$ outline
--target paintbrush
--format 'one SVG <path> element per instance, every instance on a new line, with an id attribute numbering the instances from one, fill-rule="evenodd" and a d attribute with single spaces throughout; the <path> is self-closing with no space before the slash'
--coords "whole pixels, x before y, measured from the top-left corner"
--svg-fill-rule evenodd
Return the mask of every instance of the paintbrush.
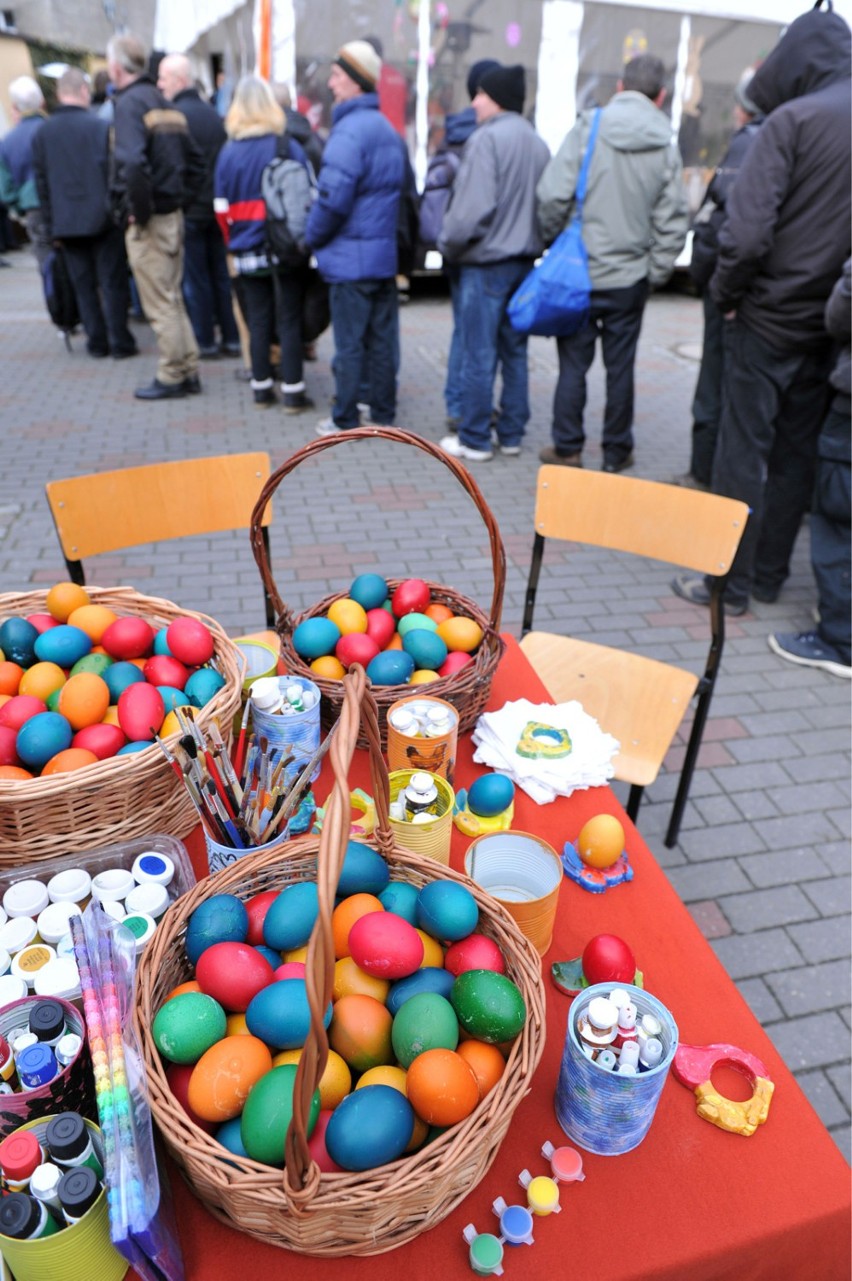
<path id="1" fill-rule="evenodd" d="M 246 845 L 234 823 L 229 816 L 218 794 L 215 783 L 212 778 L 207 780 L 204 786 L 206 795 L 224 831 L 229 839 L 222 843 L 226 844 L 230 843 L 233 848 L 244 849 Z"/>
<path id="2" fill-rule="evenodd" d="M 239 779 L 243 777 L 243 766 L 245 758 L 247 727 L 251 709 L 251 700 L 247 698 L 243 711 L 241 725 L 238 740 L 235 748 L 233 764 L 234 770 Z"/>
<path id="3" fill-rule="evenodd" d="M 329 748 L 340 721 L 334 723 L 326 738 L 309 760 L 297 777 L 290 790 L 286 793 L 278 811 L 268 823 L 257 843 L 265 844 L 284 820 L 289 818 L 299 802 L 302 793 L 309 784 L 312 773 Z"/>
<path id="4" fill-rule="evenodd" d="M 210 726 L 210 735 L 213 742 L 213 749 L 215 757 L 221 768 L 225 780 L 238 808 L 242 800 L 242 788 L 233 766 L 217 723 L 213 721 Z"/>

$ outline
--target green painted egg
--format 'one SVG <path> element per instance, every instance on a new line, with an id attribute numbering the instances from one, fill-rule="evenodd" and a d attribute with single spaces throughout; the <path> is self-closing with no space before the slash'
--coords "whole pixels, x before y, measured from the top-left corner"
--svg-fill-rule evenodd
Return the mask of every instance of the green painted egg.
<path id="1" fill-rule="evenodd" d="M 409 631 L 416 630 L 424 630 L 436 633 L 438 624 L 429 616 L 422 613 L 412 613 L 403 616 L 398 623 L 397 629 L 401 637 L 405 637 Z"/>
<path id="2" fill-rule="evenodd" d="M 457 1017 L 450 1002 L 436 992 L 422 992 L 405 1001 L 394 1018 L 392 1029 L 392 1043 L 394 1052 L 399 1062 L 406 1070 L 417 1056 L 430 1049 L 441 1048 L 455 1051 L 459 1037 L 459 1029 Z"/>
<path id="3" fill-rule="evenodd" d="M 258 1080 L 250 1091 L 243 1110 L 240 1128 L 240 1137 L 248 1155 L 259 1162 L 280 1167 L 284 1165 L 284 1142 L 293 1112 L 293 1092 L 297 1069 L 296 1065 L 286 1064 L 274 1068 Z M 320 1109 L 320 1095 L 317 1089 L 312 1098 L 307 1125 L 308 1137 L 314 1128 Z"/>
<path id="4" fill-rule="evenodd" d="M 526 1006 L 522 994 L 514 982 L 505 976 L 486 970 L 469 970 L 456 979 L 450 994 L 450 1000 L 462 1028 L 474 1038 L 495 1044 L 510 1040 L 520 1032 L 526 1020 Z"/>
<path id="5" fill-rule="evenodd" d="M 102 675 L 107 668 L 113 665 L 114 660 L 108 654 L 94 653 L 83 655 L 71 668 L 71 675 L 75 675 L 81 672 L 87 672 Z"/>
<path id="6" fill-rule="evenodd" d="M 225 1012 L 221 1005 L 210 996 L 195 992 L 181 994 L 166 1002 L 155 1016 L 152 1028 L 155 1043 L 162 1056 L 175 1064 L 195 1064 L 208 1049 L 227 1034 L 227 1021 Z"/>

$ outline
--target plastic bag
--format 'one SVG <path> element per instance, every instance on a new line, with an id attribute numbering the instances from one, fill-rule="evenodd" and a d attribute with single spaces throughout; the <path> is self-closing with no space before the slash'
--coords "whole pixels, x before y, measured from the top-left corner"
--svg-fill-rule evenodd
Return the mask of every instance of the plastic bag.
<path id="1" fill-rule="evenodd" d="M 572 335 L 586 322 L 589 313 L 591 285 L 586 251 L 582 238 L 582 223 L 575 218 L 560 234 L 545 256 L 521 283 L 510 300 L 508 307 L 509 320 L 515 330 L 536 335 L 564 337 Z"/>

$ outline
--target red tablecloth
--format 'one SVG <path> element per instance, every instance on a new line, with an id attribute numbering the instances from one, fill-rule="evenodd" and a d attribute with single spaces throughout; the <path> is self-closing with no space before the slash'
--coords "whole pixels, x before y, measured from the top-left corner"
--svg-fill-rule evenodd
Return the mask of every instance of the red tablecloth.
<path id="1" fill-rule="evenodd" d="M 544 961 L 546 977 L 552 961 L 576 957 L 594 934 L 613 931 L 631 943 L 647 986 L 674 1014 L 682 1041 L 700 1044 L 727 1042 L 753 1052 L 766 1063 L 776 1088 L 767 1123 L 750 1139 L 723 1132 L 697 1117 L 694 1096 L 669 1076 L 648 1138 L 633 1152 L 619 1157 L 584 1156 L 585 1182 L 562 1187 L 562 1213 L 536 1220 L 534 1247 L 507 1248 L 506 1276 L 585 1280 L 652 1278 L 656 1281 L 806 1281 L 840 1281 L 850 1275 L 850 1175 L 844 1159 L 609 789 L 599 787 L 540 808 L 518 790 L 514 827 L 542 835 L 559 851 L 591 815 L 608 810 L 624 822 L 634 881 L 595 896 L 564 880 L 553 944 Z M 494 1231 L 493 1199 L 524 1200 L 516 1178 L 525 1166 L 535 1173 L 549 1172 L 539 1150 L 543 1141 L 567 1142 L 554 1117 L 553 1100 L 570 1003 L 547 979 L 548 1040 L 529 1095 L 519 1107 L 498 1156 L 486 1178 L 446 1220 L 411 1243 L 385 1255 L 341 1260 L 315 1259 L 281 1251 L 218 1223 L 192 1194 L 173 1165 L 169 1165 L 188 1277 L 193 1281 L 233 1281 L 238 1277 L 361 1281 L 401 1277 L 409 1281 L 433 1281 L 437 1275 L 470 1276 L 461 1229 L 470 1221 L 481 1231 Z M 511 642 L 494 680 L 491 708 L 517 697 L 550 701 L 516 644 Z M 472 764 L 471 744 L 460 743 L 456 783 L 467 784 L 482 770 Z M 451 863 L 459 870 L 468 839 L 454 832 Z M 206 873 L 202 841 L 189 839 L 197 875 Z M 361 753 L 353 767 L 353 786 L 368 784 Z M 330 776 L 327 767 L 315 791 L 324 798 Z"/>

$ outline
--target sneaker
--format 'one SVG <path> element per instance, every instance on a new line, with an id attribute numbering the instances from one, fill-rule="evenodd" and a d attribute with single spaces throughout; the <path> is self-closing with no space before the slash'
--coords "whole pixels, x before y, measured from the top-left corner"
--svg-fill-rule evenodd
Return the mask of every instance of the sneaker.
<path id="1" fill-rule="evenodd" d="M 187 393 L 185 381 L 173 384 L 164 384 L 155 377 L 149 385 L 137 388 L 134 393 L 135 398 L 142 400 L 157 400 L 186 397 Z"/>
<path id="2" fill-rule="evenodd" d="M 315 434 L 320 437 L 327 437 L 335 435 L 344 429 L 338 426 L 331 417 L 322 420 L 316 425 Z"/>
<path id="3" fill-rule="evenodd" d="M 311 410 L 315 408 L 315 402 L 303 392 L 285 392 L 283 395 L 283 402 L 284 412 L 291 415 L 296 415 L 307 410 Z"/>
<path id="4" fill-rule="evenodd" d="M 711 599 L 711 593 L 703 577 L 693 577 L 685 575 L 678 575 L 671 582 L 670 586 L 674 593 L 683 599 L 698 605 L 709 606 Z M 729 600 L 727 597 L 723 597 L 723 603 L 725 614 L 733 616 L 742 616 L 746 611 L 748 603 Z"/>
<path id="5" fill-rule="evenodd" d="M 582 459 L 582 454 L 579 452 L 567 455 L 559 454 L 554 446 L 546 446 L 540 450 L 539 455 L 540 461 L 547 464 L 568 466 L 581 468 L 583 466 Z"/>
<path id="6" fill-rule="evenodd" d="M 518 457 L 521 453 L 521 445 L 507 445 L 499 444 L 499 451 L 502 456 L 509 457 Z"/>
<path id="7" fill-rule="evenodd" d="M 704 483 L 697 478 L 690 472 L 670 478 L 669 484 L 702 492 L 710 492 L 710 485 Z"/>
<path id="8" fill-rule="evenodd" d="M 369 423 L 371 415 L 369 404 L 362 402 L 358 402 L 356 406 L 361 420 Z"/>
<path id="9" fill-rule="evenodd" d="M 822 669 L 836 676 L 847 679 L 852 678 L 852 666 L 848 662 L 844 662 L 839 652 L 822 640 L 816 631 L 797 634 L 771 634 L 768 638 L 769 647 L 779 656 L 795 664 Z"/>
<path id="10" fill-rule="evenodd" d="M 605 459 L 602 466 L 601 470 L 606 473 L 617 474 L 634 466 L 634 456 L 631 451 L 629 454 L 619 460 L 611 459 Z"/>
<path id="11" fill-rule="evenodd" d="M 493 460 L 493 450 L 478 450 L 464 445 L 457 436 L 449 435 L 439 441 L 440 447 L 454 458 L 467 461 L 482 462 Z"/>

